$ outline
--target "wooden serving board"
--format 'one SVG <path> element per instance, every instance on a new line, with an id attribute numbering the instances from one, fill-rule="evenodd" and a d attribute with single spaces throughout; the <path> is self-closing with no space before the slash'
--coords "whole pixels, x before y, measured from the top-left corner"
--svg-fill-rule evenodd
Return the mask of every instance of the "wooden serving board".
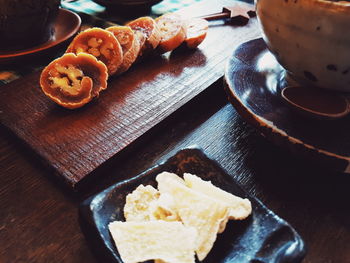
<path id="1" fill-rule="evenodd" d="M 110 79 L 107 90 L 101 93 L 99 98 L 80 109 L 74 110 L 68 110 L 58 106 L 47 98 L 42 92 L 38 83 L 40 72 L 34 73 L 0 88 L 0 112 L 1 124 L 13 132 L 39 155 L 43 161 L 55 170 L 55 174 L 64 179 L 69 186 L 73 187 L 93 171 L 125 148 L 146 132 L 207 88 L 216 81 L 223 76 L 225 63 L 234 48 L 244 42 L 260 36 L 255 17 L 245 25 L 235 25 L 221 21 L 212 22 L 206 39 L 195 51 L 179 50 L 157 57 L 152 57 L 134 66 L 125 74 Z M 235 4 L 235 1 L 226 1 L 222 0 L 203 2 L 182 11 L 195 16 L 218 12 L 225 6 Z"/>

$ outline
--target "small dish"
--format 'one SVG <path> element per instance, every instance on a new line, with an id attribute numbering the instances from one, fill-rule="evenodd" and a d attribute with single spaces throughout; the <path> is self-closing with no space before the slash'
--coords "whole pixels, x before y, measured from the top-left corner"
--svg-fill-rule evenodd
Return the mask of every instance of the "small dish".
<path id="1" fill-rule="evenodd" d="M 116 184 L 96 195 L 84 201 L 80 206 L 79 213 L 80 225 L 92 249 L 101 262 L 115 262 L 122 263 L 108 229 L 108 223 L 117 220 L 124 220 L 123 211 L 126 195 L 132 191 L 140 184 L 156 186 L 155 176 L 163 171 L 173 172 L 181 175 L 185 172 L 193 173 L 205 180 L 209 180 L 226 191 L 251 200 L 253 209 L 252 215 L 242 221 L 234 221 L 229 223 L 224 233 L 219 235 L 212 250 L 202 263 L 244 262 L 267 263 L 300 262 L 305 255 L 306 251 L 303 240 L 290 225 L 264 206 L 261 202 L 247 193 L 214 161 L 208 158 L 200 149 L 192 148 L 180 151 L 165 162 L 150 169 L 131 179 Z"/>
<path id="2" fill-rule="evenodd" d="M 350 128 L 349 115 L 331 122 L 302 115 L 285 102 L 281 95 L 281 91 L 288 86 L 293 86 L 298 85 L 286 77 L 286 72 L 276 59 L 268 49 L 264 41 L 260 38 L 245 43 L 238 47 L 231 55 L 226 66 L 225 75 L 224 79 L 226 92 L 230 101 L 242 117 L 251 124 L 268 139 L 274 143 L 289 150 L 297 155 L 308 159 L 315 163 L 336 171 L 346 173 L 350 173 L 350 139 L 349 141 Z"/>
<path id="3" fill-rule="evenodd" d="M 19 50 L 15 51 L 5 51 L 7 52 L 0 51 L 0 63 L 8 63 L 15 62 L 19 60 L 30 58 L 37 56 L 42 55 L 47 52 L 68 40 L 72 37 L 77 33 L 79 29 L 81 24 L 81 20 L 79 16 L 73 12 L 60 8 L 54 27 L 54 34 L 52 38 L 46 42 L 28 49 Z"/>

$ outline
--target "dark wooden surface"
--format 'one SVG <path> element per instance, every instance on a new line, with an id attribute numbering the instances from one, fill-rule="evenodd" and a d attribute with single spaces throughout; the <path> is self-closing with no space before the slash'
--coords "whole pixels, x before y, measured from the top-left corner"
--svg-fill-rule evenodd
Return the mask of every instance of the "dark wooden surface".
<path id="1" fill-rule="evenodd" d="M 107 166 L 82 186 L 79 194 L 71 193 L 51 175 L 51 170 L 41 163 L 39 158 L 16 138 L 1 128 L 0 131 L 0 263 L 82 262 L 87 263 L 100 262 L 90 251 L 79 227 L 77 213 L 78 204 L 88 196 L 116 182 L 133 176 L 175 153 L 181 148 L 191 145 L 197 145 L 203 148 L 207 154 L 219 162 L 235 179 L 239 181 L 244 189 L 261 200 L 272 210 L 290 223 L 302 236 L 308 247 L 308 253 L 304 261 L 310 263 L 350 262 L 350 219 L 349 198 L 350 177 L 326 170 L 319 164 L 311 163 L 275 146 L 267 141 L 242 119 L 227 101 L 221 79 L 192 101 L 139 138 Z"/>
<path id="2" fill-rule="evenodd" d="M 47 98 L 40 89 L 38 81 L 41 72 L 31 74 L 0 88 L 0 123 L 13 132 L 40 156 L 44 162 L 50 166 L 53 172 L 66 181 L 73 188 L 86 176 L 129 145 L 154 126 L 203 91 L 222 76 L 226 60 L 233 47 L 248 40 L 256 38 L 260 35 L 256 23 L 256 19 L 252 19 L 245 25 L 240 25 L 218 21 L 210 26 L 206 39 L 196 50 L 190 50 L 180 49 L 164 55 L 150 57 L 134 66 L 127 72 L 120 76 L 116 76 L 109 79 L 107 90 L 100 94 L 98 99 L 77 110 L 67 110 L 58 106 Z M 184 12 L 191 12 L 191 17 L 196 14 L 190 10 L 200 11 L 215 12 L 222 7 L 222 3 L 231 1 L 211 2 L 200 4 L 200 8 L 190 7 Z"/>
<path id="3" fill-rule="evenodd" d="M 216 160 L 241 183 L 244 189 L 261 200 L 271 209 L 294 226 L 304 239 L 309 250 L 304 262 L 350 262 L 350 231 L 349 192 L 350 178 L 325 170 L 318 164 L 312 164 L 276 147 L 267 141 L 241 119 L 231 105 L 227 103 L 222 85 L 219 83 L 207 92 L 178 112 L 135 143 L 129 153 L 115 160 L 99 179 L 95 180 L 78 195 L 73 195 L 54 181 L 49 179 L 49 173 L 41 163 L 14 138 L 1 130 L 0 137 L 0 247 L 0 262 L 99 262 L 92 255 L 80 230 L 77 215 L 77 207 L 81 200 L 109 185 L 137 174 L 182 148 L 191 145 L 197 145 L 203 148 L 207 154 Z"/>

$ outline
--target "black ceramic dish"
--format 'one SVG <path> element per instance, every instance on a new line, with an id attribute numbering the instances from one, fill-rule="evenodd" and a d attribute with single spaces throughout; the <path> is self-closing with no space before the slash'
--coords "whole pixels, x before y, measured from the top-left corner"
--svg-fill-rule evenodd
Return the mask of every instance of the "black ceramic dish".
<path id="1" fill-rule="evenodd" d="M 242 197 L 246 197 L 251 200 L 253 209 L 252 215 L 244 221 L 230 221 L 224 233 L 219 235 L 212 250 L 203 262 L 208 263 L 238 262 L 271 263 L 282 263 L 301 262 L 306 252 L 304 242 L 291 226 L 268 209 L 258 200 L 242 190 L 238 184 L 214 161 L 205 156 L 200 149 L 184 149 L 163 163 L 154 167 L 131 179 L 116 184 L 83 202 L 80 207 L 80 221 L 81 227 L 91 247 L 101 262 L 122 262 L 112 240 L 107 227 L 110 222 L 117 220 L 124 220 L 122 211 L 125 203 L 126 195 L 135 189 L 140 184 L 156 186 L 155 176 L 163 171 L 173 172 L 181 175 L 185 172 L 196 174 L 205 180 L 210 180 L 216 185 L 227 191 Z"/>
<path id="2" fill-rule="evenodd" d="M 291 108 L 281 97 L 281 90 L 287 86 L 285 78 L 285 71 L 278 63 L 274 57 L 267 49 L 265 42 L 261 39 L 257 39 L 245 43 L 238 47 L 233 53 L 229 59 L 225 72 L 225 87 L 230 101 L 243 118 L 254 126 L 266 137 L 275 143 L 290 150 L 300 156 L 308 158 L 318 164 L 341 172 L 350 173 L 350 128 L 349 115 L 339 120 L 328 121 L 313 119 L 302 115 Z"/>

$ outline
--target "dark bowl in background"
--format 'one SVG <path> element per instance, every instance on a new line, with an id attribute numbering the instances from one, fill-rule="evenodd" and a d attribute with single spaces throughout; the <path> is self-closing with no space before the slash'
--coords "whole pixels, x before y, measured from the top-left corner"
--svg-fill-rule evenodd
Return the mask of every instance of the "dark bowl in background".
<path id="1" fill-rule="evenodd" d="M 58 13 L 60 0 L 0 0 L 0 51 L 9 50 L 15 50 L 27 48 L 46 42 L 53 36 L 54 31 L 54 23 Z"/>
<path id="2" fill-rule="evenodd" d="M 95 2 L 107 8 L 107 11 L 110 11 L 122 14 L 122 15 L 139 14 L 149 12 L 152 6 L 162 1 L 163 0 L 92 0 Z"/>
<path id="3" fill-rule="evenodd" d="M 106 7 L 118 7 L 122 8 L 131 7 L 139 7 L 143 6 L 145 7 L 149 7 L 153 5 L 162 1 L 163 0 L 92 0 L 95 2 Z"/>

